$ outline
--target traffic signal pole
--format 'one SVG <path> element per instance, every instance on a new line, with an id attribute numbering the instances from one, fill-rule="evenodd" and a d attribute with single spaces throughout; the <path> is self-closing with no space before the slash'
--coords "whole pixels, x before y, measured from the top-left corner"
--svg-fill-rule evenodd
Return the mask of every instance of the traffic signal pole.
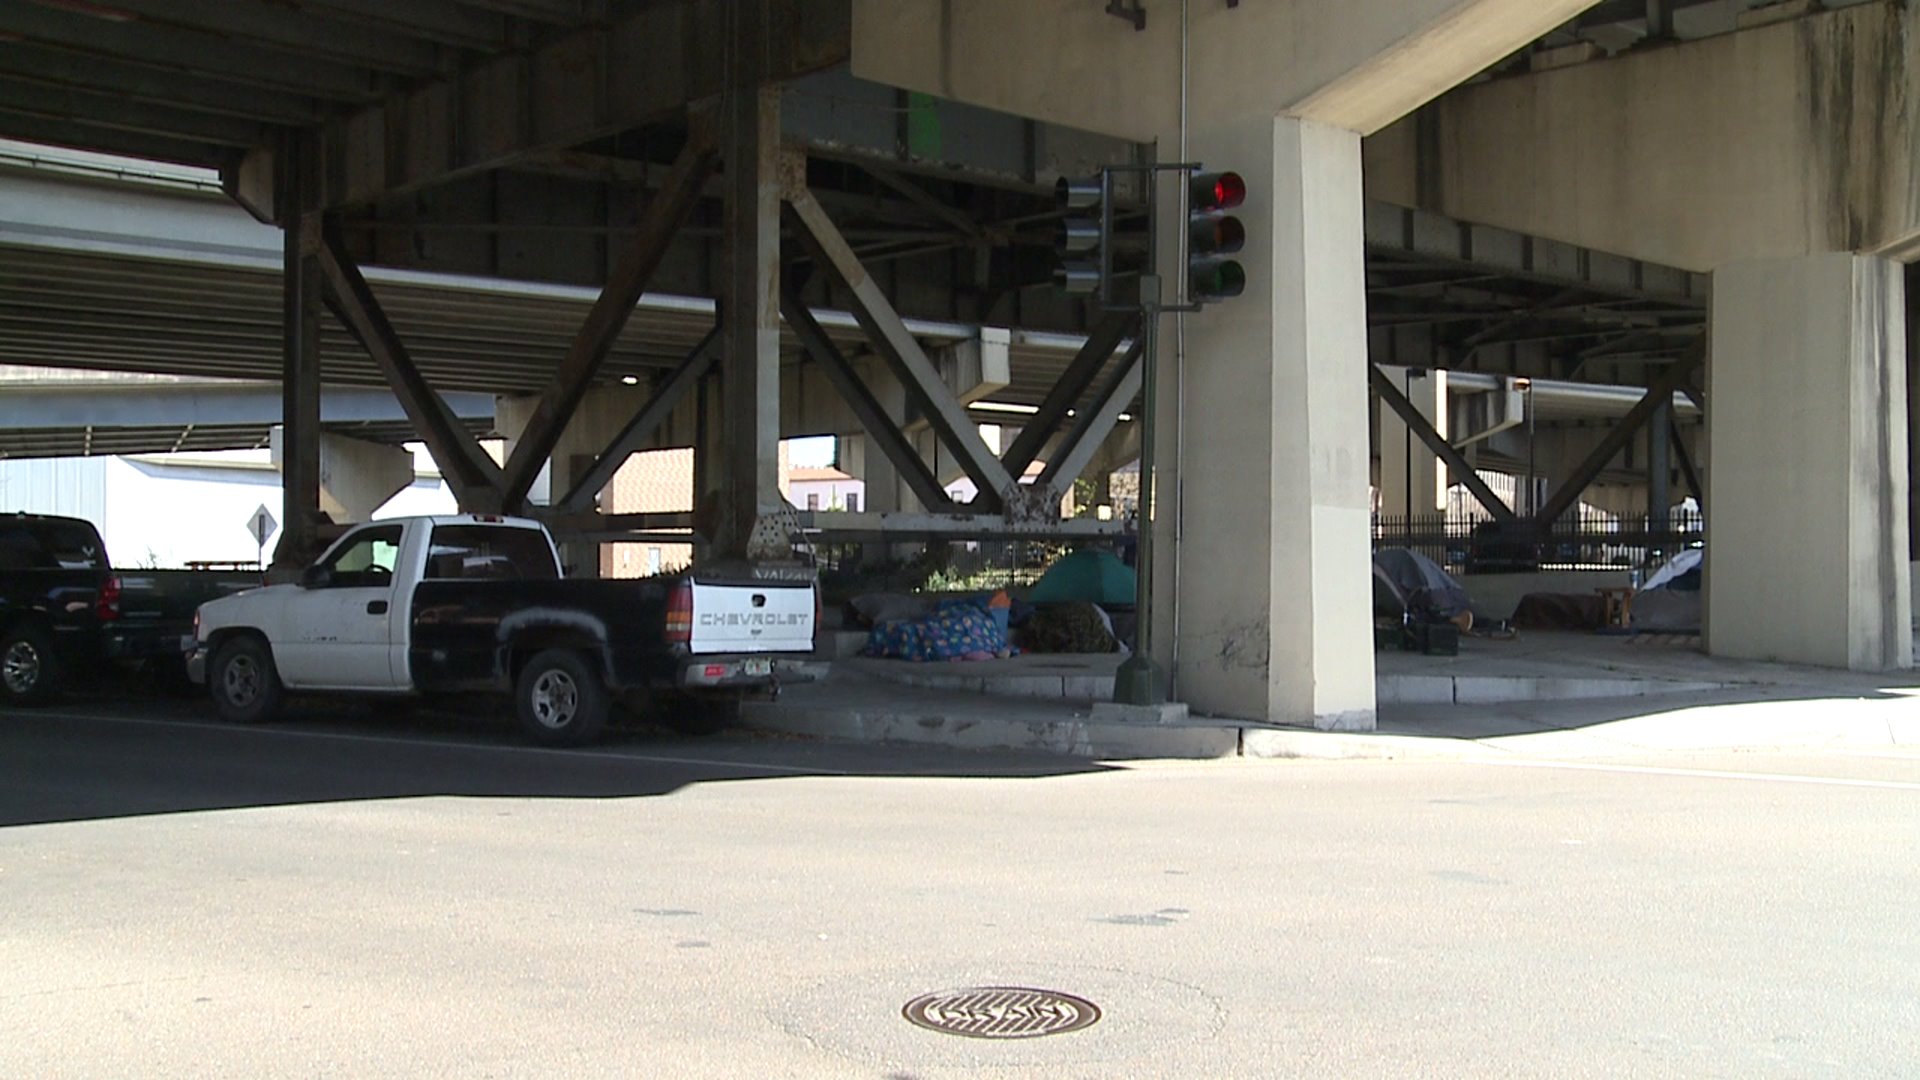
<path id="1" fill-rule="evenodd" d="M 1141 308 L 1143 403 L 1136 548 L 1136 622 L 1132 654 L 1123 662 L 1116 675 L 1113 700 L 1121 704 L 1158 705 L 1166 700 L 1166 678 L 1152 660 L 1152 639 L 1154 459 L 1157 383 L 1157 346 L 1161 281 L 1156 273 L 1141 278 Z"/>
<path id="2" fill-rule="evenodd" d="M 1207 173 L 1195 163 L 1104 167 L 1096 178 L 1061 179 L 1056 186 L 1057 203 L 1066 214 L 1056 244 L 1060 261 L 1056 280 L 1065 291 L 1092 295 L 1100 310 L 1139 312 L 1143 388 L 1139 504 L 1136 516 L 1136 623 L 1132 654 L 1117 672 L 1113 700 L 1122 704 L 1156 705 L 1165 701 L 1167 680 L 1152 660 L 1154 455 L 1157 414 L 1158 331 L 1161 314 L 1199 311 L 1206 304 L 1240 295 L 1246 283 L 1242 265 L 1226 257 L 1242 249 L 1246 234 L 1241 222 L 1225 213 L 1241 204 L 1247 191 L 1240 175 L 1230 172 Z M 1139 175 L 1144 182 L 1147 208 L 1146 273 L 1139 278 L 1138 297 L 1130 302 L 1116 299 L 1115 222 L 1116 176 Z M 1181 276 L 1171 302 L 1165 296 L 1159 269 L 1159 183 L 1162 173 L 1178 173 L 1182 186 Z"/>

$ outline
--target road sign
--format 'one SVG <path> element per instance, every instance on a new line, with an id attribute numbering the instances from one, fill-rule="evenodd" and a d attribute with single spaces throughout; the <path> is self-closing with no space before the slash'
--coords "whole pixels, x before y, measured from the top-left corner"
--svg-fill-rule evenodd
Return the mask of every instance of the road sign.
<path id="1" fill-rule="evenodd" d="M 263 503 L 251 515 L 247 524 L 249 532 L 254 536 L 258 547 L 262 548 L 279 524 Z"/>

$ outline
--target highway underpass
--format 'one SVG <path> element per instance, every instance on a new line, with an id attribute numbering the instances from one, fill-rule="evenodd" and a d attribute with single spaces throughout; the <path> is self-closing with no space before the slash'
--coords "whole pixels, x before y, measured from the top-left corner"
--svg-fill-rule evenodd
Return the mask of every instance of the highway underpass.
<path id="1" fill-rule="evenodd" d="M 1740 100 L 1712 98 L 1696 122 L 1603 128 L 1614 158 L 1544 151 L 1586 122 L 1644 115 L 1755 64 L 1781 85 L 1826 87 L 1837 44 L 1894 40 L 1909 15 L 1878 1 L 1789 17 L 1737 3 L 1356 3 L 1314 22 L 1301 2 L 1252 7 L 1153 3 L 1032 6 L 987 0 L 950 24 L 932 3 L 825 0 L 576 4 L 569 0 L 170 9 L 141 0 L 90 12 L 29 6 L 0 13 L 0 81 L 34 89 L 0 108 L 0 135 L 208 170 L 159 180 L 41 162 L 16 147 L 0 160 L 0 362 L 275 381 L 283 388 L 290 562 L 312 548 L 324 387 L 387 387 L 467 507 L 520 510 L 545 469 L 576 512 L 635 449 L 691 445 L 720 509 L 712 549 L 739 553 L 778 504 L 773 447 L 783 436 L 834 435 L 865 472 L 870 516 L 943 514 L 961 528 L 1060 529 L 1018 479 L 1033 459 L 1076 464 L 1045 479 L 1055 494 L 1086 466 L 1117 467 L 1139 453 L 1137 327 L 1051 288 L 1052 179 L 1179 152 L 1247 175 L 1250 295 L 1164 325 L 1154 474 L 1168 501 L 1154 514 L 1153 651 L 1179 696 L 1218 714 L 1335 727 L 1370 726 L 1374 700 L 1364 563 L 1373 504 L 1406 506 L 1440 469 L 1474 489 L 1481 469 L 1515 469 L 1513 395 L 1554 437 L 1530 439 L 1528 504 L 1473 490 L 1485 514 L 1552 522 L 1601 487 L 1610 506 L 1662 510 L 1689 486 L 1726 530 L 1709 586 L 1714 652 L 1869 668 L 1910 666 L 1906 424 L 1901 254 L 1920 214 L 1892 199 L 1902 160 L 1820 128 L 1777 130 Z M 1810 145 L 1874 178 L 1868 196 L 1836 170 L 1764 186 L 1766 154 Z M 500 398 L 491 431 L 455 419 L 443 394 Z M 1745 611 L 1769 590 L 1787 580 L 1794 625 Z M 1692 183 L 1644 193 L 1618 178 L 1659 164 Z M 1413 372 L 1459 374 L 1449 399 L 1415 400 Z M 998 454 L 977 433 L 1017 408 L 1024 431 Z M 973 481 L 975 503 L 950 505 L 949 475 Z M 504 464 L 478 448 L 484 433 L 507 438 Z M 1830 355 L 1851 366 L 1810 375 Z"/>

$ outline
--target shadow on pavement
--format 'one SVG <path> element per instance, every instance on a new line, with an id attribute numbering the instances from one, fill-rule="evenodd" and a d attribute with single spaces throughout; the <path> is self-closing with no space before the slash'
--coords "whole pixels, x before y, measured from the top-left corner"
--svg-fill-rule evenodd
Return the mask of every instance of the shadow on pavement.
<path id="1" fill-rule="evenodd" d="M 200 703 L 92 696 L 46 710 L 0 710 L 0 827 L 180 812 L 426 796 L 529 798 L 627 798 L 670 794 L 692 784 L 816 776 L 1043 777 L 1108 771 L 1099 765 L 1038 754 L 983 753 L 888 746 L 851 746 L 733 734 L 698 739 L 639 728 L 615 729 L 601 745 L 581 750 L 548 750 L 525 745 L 505 716 L 428 709 L 398 713 L 343 703 L 293 707 L 285 722 L 253 729 L 214 724 Z"/>

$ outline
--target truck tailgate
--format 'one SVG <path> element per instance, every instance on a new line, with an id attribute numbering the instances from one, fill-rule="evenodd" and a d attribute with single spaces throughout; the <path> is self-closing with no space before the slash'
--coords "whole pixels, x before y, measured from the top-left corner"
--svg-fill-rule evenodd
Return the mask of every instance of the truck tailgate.
<path id="1" fill-rule="evenodd" d="M 782 652 L 809 653 L 814 649 L 815 591 L 811 583 L 769 581 L 744 584 L 693 581 L 693 613 L 690 649 L 694 654 Z"/>

